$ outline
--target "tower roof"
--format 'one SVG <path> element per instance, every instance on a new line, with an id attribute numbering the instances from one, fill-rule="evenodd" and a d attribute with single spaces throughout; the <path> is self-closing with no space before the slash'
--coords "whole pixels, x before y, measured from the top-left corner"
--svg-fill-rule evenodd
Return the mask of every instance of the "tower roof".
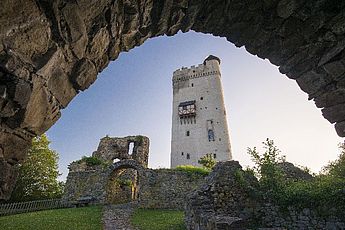
<path id="1" fill-rule="evenodd" d="M 221 62 L 219 58 L 213 55 L 209 55 L 204 61 L 203 64 L 206 64 L 206 61 L 213 60 L 217 60 L 219 63 L 220 65 Z"/>

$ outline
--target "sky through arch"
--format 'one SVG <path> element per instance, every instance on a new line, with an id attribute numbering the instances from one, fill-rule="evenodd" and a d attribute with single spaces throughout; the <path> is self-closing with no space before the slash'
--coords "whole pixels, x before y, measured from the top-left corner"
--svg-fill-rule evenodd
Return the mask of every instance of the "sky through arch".
<path id="1" fill-rule="evenodd" d="M 202 63 L 205 57 L 212 54 L 221 58 L 222 80 L 233 154 L 233 158 L 243 165 L 251 164 L 250 158 L 245 151 L 247 147 L 259 146 L 268 137 L 274 140 L 278 146 L 291 162 L 309 167 L 315 172 L 319 171 L 328 161 L 336 158 L 338 154 L 337 144 L 343 140 L 336 135 L 333 125 L 323 118 L 320 110 L 316 108 L 313 102 L 307 100 L 307 94 L 303 93 L 294 81 L 279 73 L 278 68 L 270 63 L 246 52 L 244 48 L 237 48 L 224 38 L 192 32 L 184 34 L 179 33 L 173 37 L 161 37 L 150 39 L 140 46 L 135 48 L 127 53 L 121 53 L 118 59 L 110 64 L 98 77 L 97 81 L 87 90 L 79 94 L 62 113 L 62 117 L 47 133 L 52 143 L 51 147 L 60 154 L 60 170 L 63 174 L 62 179 L 66 178 L 68 171 L 67 166 L 71 161 L 79 159 L 82 155 L 91 155 L 96 149 L 100 139 L 106 135 L 112 136 L 145 135 L 151 139 L 150 147 L 149 168 L 170 167 L 170 153 L 172 94 L 171 79 L 173 71 L 184 66 L 188 67 Z"/>

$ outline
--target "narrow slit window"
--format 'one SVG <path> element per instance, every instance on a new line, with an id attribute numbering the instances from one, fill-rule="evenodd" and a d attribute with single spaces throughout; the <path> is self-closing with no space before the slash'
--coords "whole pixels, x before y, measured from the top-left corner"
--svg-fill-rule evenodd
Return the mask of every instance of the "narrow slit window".
<path id="1" fill-rule="evenodd" d="M 187 153 L 186 158 L 189 159 L 190 159 L 190 155 L 191 154 Z"/>
<path id="2" fill-rule="evenodd" d="M 190 131 L 186 131 L 186 136 L 190 136 Z"/>
<path id="3" fill-rule="evenodd" d="M 217 155 L 216 157 L 216 154 L 213 154 L 213 158 L 216 159 Z"/>

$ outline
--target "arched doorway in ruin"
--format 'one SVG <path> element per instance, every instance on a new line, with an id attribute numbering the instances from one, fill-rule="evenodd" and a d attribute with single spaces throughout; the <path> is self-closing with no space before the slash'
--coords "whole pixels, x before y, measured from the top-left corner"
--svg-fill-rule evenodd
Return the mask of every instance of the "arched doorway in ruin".
<path id="1" fill-rule="evenodd" d="M 139 200 L 140 182 L 144 172 L 144 167 L 140 165 L 137 161 L 133 160 L 121 160 L 113 164 L 109 169 L 107 182 L 105 186 L 105 203 L 110 204 L 115 204 L 128 203 L 134 201 Z"/>

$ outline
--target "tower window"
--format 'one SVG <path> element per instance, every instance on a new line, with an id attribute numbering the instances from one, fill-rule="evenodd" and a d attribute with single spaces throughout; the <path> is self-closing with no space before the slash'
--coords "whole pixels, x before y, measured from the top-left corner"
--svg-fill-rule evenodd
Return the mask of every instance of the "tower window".
<path id="1" fill-rule="evenodd" d="M 213 158 L 216 159 L 216 154 L 213 154 Z"/>
<path id="2" fill-rule="evenodd" d="M 190 159 L 190 155 L 191 154 L 187 153 L 186 158 L 189 159 Z"/>
<path id="3" fill-rule="evenodd" d="M 184 154 L 184 152 L 182 152 L 181 155 L 182 157 Z"/>
<path id="4" fill-rule="evenodd" d="M 219 141 L 221 141 L 221 138 L 219 138 Z"/>
<path id="5" fill-rule="evenodd" d="M 208 132 L 208 140 L 210 141 L 214 141 L 215 139 L 214 138 L 214 134 L 213 130 L 209 129 Z"/>
<path id="6" fill-rule="evenodd" d="M 203 97 L 200 97 L 200 100 L 203 100 Z"/>
<path id="7" fill-rule="evenodd" d="M 186 136 L 190 136 L 190 131 L 186 131 Z"/>

